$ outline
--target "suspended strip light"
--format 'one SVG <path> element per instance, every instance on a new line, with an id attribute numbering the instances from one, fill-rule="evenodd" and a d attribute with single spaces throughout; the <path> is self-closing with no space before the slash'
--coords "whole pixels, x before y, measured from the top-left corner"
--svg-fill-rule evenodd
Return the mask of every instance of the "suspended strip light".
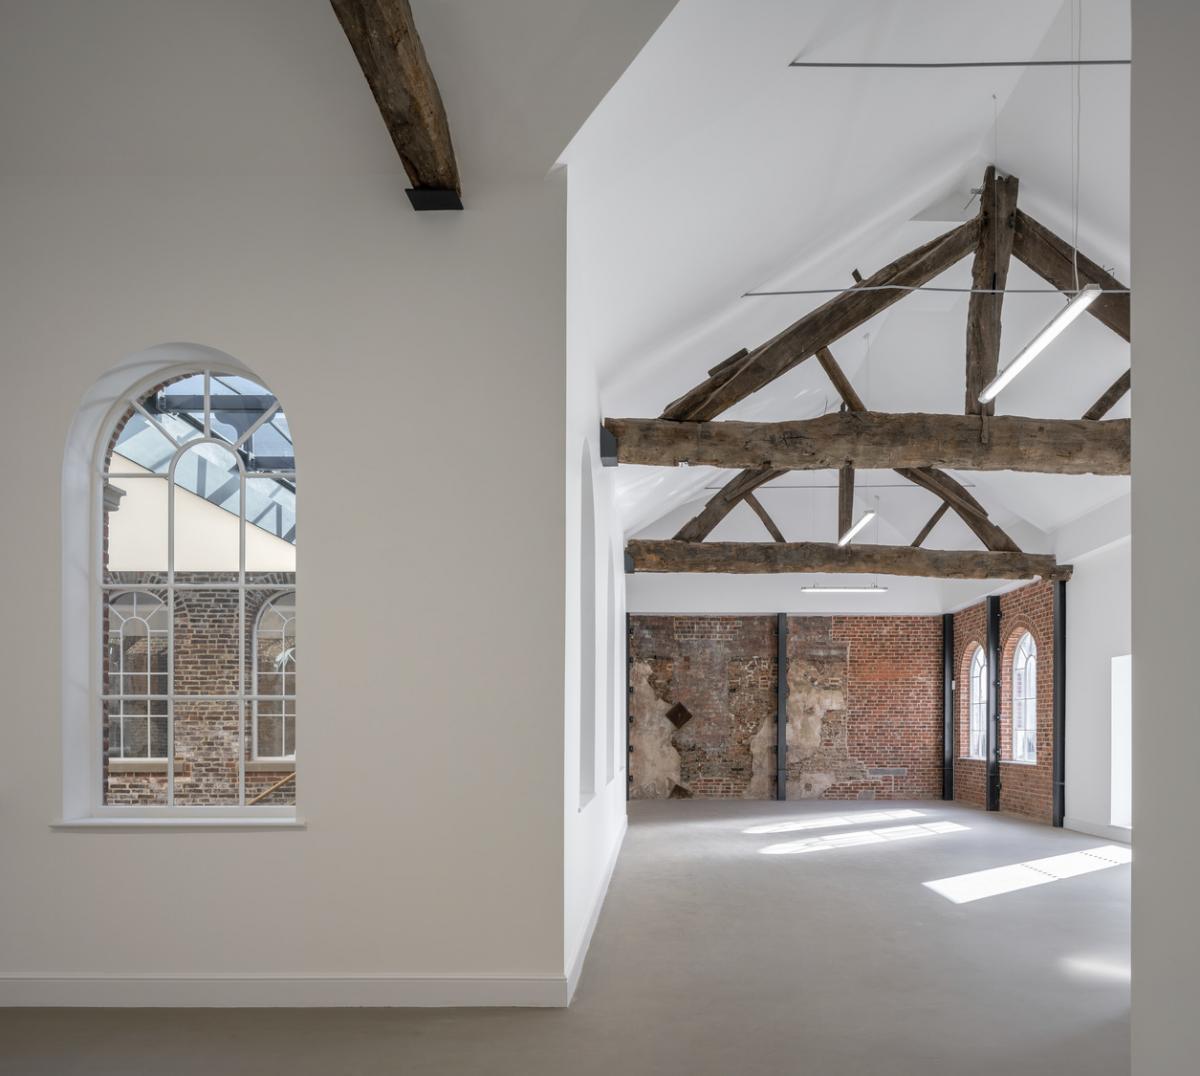
<path id="1" fill-rule="evenodd" d="M 808 585 L 801 587 L 801 593 L 825 593 L 866 594 L 887 592 L 888 587 L 875 584 L 859 586 L 851 585 L 838 586 Z"/>
<path id="2" fill-rule="evenodd" d="M 877 513 L 875 509 L 868 509 L 838 540 L 838 547 L 844 547 L 876 517 Z"/>
<path id="3" fill-rule="evenodd" d="M 981 404 L 989 403 L 1055 339 L 1099 297 L 1101 290 L 1097 284 L 1086 284 L 1074 297 L 980 393 L 978 399 Z"/>

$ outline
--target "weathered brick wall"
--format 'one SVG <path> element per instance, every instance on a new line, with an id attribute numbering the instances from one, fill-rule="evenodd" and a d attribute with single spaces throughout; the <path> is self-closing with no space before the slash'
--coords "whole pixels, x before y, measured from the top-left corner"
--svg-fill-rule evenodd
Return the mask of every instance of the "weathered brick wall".
<path id="1" fill-rule="evenodd" d="M 1053 766 L 1053 582 L 1038 581 L 1004 594 L 1000 599 L 1001 686 L 1000 701 L 1001 782 L 1000 809 L 1049 823 L 1053 812 L 1052 770 Z M 954 773 L 955 799 L 983 808 L 986 804 L 986 762 L 964 758 L 967 748 L 969 692 L 968 680 L 969 660 L 974 646 L 986 646 L 986 603 L 980 603 L 955 614 L 955 667 L 957 671 L 955 705 L 957 754 Z M 1017 642 L 1026 630 L 1033 636 L 1037 651 L 1037 761 L 1034 765 L 1012 761 L 1012 659 Z"/>
<path id="2" fill-rule="evenodd" d="M 788 625 L 788 798 L 934 798 L 941 792 L 941 623 L 938 617 L 791 617 Z M 638 798 L 676 797 L 774 799 L 777 687 L 777 622 L 775 617 L 634 616 L 631 620 L 631 797 Z"/>

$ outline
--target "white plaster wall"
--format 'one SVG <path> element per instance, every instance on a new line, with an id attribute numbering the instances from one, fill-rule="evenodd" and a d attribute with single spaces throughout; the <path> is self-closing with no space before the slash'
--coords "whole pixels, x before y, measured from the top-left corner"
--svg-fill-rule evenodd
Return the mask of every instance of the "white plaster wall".
<path id="1" fill-rule="evenodd" d="M 1194 1014 L 1200 992 L 1200 928 L 1194 911 L 1200 876 L 1193 803 L 1200 746 L 1200 717 L 1196 687 L 1196 612 L 1200 605 L 1200 581 L 1196 553 L 1200 521 L 1200 486 L 1195 481 L 1196 453 L 1191 438 L 1200 391 L 1200 338 L 1196 330 L 1196 253 L 1200 248 L 1200 217 L 1196 205 L 1196 178 L 1200 171 L 1200 140 L 1196 136 L 1196 108 L 1200 101 L 1200 67 L 1195 54 L 1200 35 L 1200 7 L 1191 0 L 1141 0 L 1133 5 L 1132 233 L 1133 295 L 1133 489 L 1134 813 L 1137 829 L 1133 878 L 1133 1076 L 1185 1076 L 1194 1072 L 1200 1051 L 1200 1023 Z"/>
<path id="2" fill-rule="evenodd" d="M 1073 575 L 1067 586 L 1065 815 L 1068 827 L 1104 833 L 1111 823 L 1112 658 L 1131 653 L 1131 549 L 1129 539 L 1075 561 Z"/>
<path id="3" fill-rule="evenodd" d="M 564 521 L 573 511 L 564 462 L 565 183 L 546 174 L 558 152 L 665 13 L 668 3 L 525 0 L 413 4 L 451 117 L 468 207 L 462 214 L 413 214 L 395 155 L 352 54 L 325 1 L 3 2 L 0 77 L 4 145 L 0 278 L 0 456 L 21 459 L 21 511 L 0 514 L 0 590 L 19 615 L 0 618 L 0 677 L 6 685 L 6 738 L 22 748 L 0 754 L 0 992 L 5 1002 L 169 1003 L 560 1003 L 565 995 L 564 922 L 576 922 L 574 887 L 564 901 L 564 857 L 594 883 L 602 850 L 564 833 L 563 801 L 577 807 L 564 776 Z M 298 613 L 306 660 L 297 794 L 306 831 L 60 832 L 49 827 L 61 810 L 59 704 L 59 493 L 64 439 L 75 408 L 91 385 L 124 356 L 172 339 L 214 345 L 245 363 L 285 401 L 304 465 Z M 255 902 L 259 888 L 289 899 Z"/>

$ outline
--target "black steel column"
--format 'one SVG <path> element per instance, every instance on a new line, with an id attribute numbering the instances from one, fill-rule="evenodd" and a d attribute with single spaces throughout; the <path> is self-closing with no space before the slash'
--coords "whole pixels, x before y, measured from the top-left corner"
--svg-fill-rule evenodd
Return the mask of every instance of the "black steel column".
<path id="1" fill-rule="evenodd" d="M 1000 597 L 990 595 L 987 599 L 987 643 L 988 681 L 987 733 L 986 755 L 987 767 L 986 790 L 986 806 L 988 811 L 998 811 L 1000 807 L 1000 754 L 1001 750 L 1000 729 L 1001 665 L 1000 648 L 1000 624 L 1001 618 Z"/>
<path id="2" fill-rule="evenodd" d="M 631 699 L 634 688 L 632 677 L 633 658 L 632 635 L 632 621 L 631 616 L 627 611 L 625 615 L 626 667 L 626 754 L 625 763 L 626 775 L 625 798 L 629 800 L 630 787 L 632 783 L 631 762 L 632 746 L 630 742 L 630 735 L 633 719 L 631 707 Z"/>
<path id="3" fill-rule="evenodd" d="M 779 613 L 777 619 L 777 775 L 776 800 L 786 800 L 787 727 L 788 678 L 787 673 L 788 666 L 787 655 L 787 614 Z"/>
<path id="4" fill-rule="evenodd" d="M 1053 791 L 1052 824 L 1056 827 L 1063 827 L 1065 814 L 1065 723 L 1066 623 L 1067 604 L 1066 597 L 1066 580 L 1061 580 L 1054 583 L 1053 600 L 1053 710 L 1052 785 Z"/>
<path id="5" fill-rule="evenodd" d="M 955 680 L 954 657 L 954 614 L 944 614 L 942 619 L 943 635 L 943 723 L 944 731 L 942 799 L 949 801 L 954 799 L 954 698 Z"/>

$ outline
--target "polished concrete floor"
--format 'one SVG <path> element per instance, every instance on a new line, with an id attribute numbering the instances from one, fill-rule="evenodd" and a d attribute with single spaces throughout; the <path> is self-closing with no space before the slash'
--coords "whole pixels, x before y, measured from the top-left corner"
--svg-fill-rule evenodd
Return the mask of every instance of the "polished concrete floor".
<path id="1" fill-rule="evenodd" d="M 1129 1073 L 1129 865 L 1117 866 L 956 904 L 921 883 L 1102 846 L 1106 841 L 939 803 L 766 803 L 670 801 L 632 804 L 630 829 L 573 1006 L 568 1010 L 13 1010 L 0 1012 L 0 1072 L 25 1075 L 107 1074 L 350 1076 L 386 1073 L 554 1076 L 624 1073 L 634 1076 L 838 1076 L 1044 1073 L 1113 1076 Z"/>

